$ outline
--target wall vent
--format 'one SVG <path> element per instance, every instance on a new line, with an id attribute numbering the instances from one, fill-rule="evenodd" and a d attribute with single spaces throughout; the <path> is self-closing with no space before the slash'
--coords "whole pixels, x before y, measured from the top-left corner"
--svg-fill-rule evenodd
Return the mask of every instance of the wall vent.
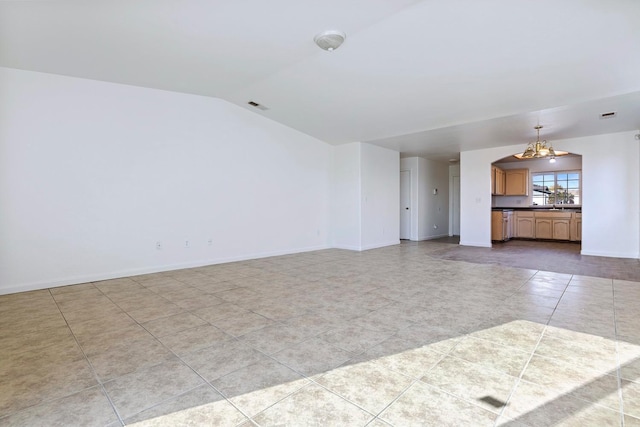
<path id="1" fill-rule="evenodd" d="M 602 113 L 600 115 L 600 119 L 606 119 L 615 117 L 617 113 L 614 111 L 610 111 L 612 112 L 608 112 Z"/>
<path id="2" fill-rule="evenodd" d="M 256 102 L 252 101 L 248 101 L 247 104 L 258 109 L 263 110 L 263 111 L 268 110 L 268 108 Z"/>

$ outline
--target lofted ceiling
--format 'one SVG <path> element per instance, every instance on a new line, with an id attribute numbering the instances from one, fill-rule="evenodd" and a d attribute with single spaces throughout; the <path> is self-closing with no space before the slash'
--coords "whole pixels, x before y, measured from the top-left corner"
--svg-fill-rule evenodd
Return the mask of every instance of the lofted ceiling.
<path id="1" fill-rule="evenodd" d="M 640 129 L 640 1 L 636 0 L 338 0 L 95 0 L 4 0 L 0 2 L 0 66 L 79 77 L 221 98 L 334 145 L 361 140 L 397 150 L 404 156 L 416 155 L 445 161 L 457 157 L 460 151 L 525 143 L 535 138 L 534 125 L 543 124 L 542 137 L 549 140 Z M 335 28 L 348 34 L 344 45 L 334 52 L 323 51 L 313 43 L 314 34 Z M 600 119 L 600 112 L 617 111 L 615 118 Z M 250 100 L 269 108 L 263 111 L 247 105 Z"/>

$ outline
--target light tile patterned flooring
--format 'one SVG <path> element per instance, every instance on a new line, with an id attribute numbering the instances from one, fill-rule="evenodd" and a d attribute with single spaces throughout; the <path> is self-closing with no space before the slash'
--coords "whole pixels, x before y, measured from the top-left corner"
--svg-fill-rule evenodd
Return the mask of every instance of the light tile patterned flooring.
<path id="1" fill-rule="evenodd" d="M 430 255 L 438 243 L 420 242 L 361 252 L 330 250 L 219 265 L 0 296 L 0 425 L 93 426 L 143 425 L 290 426 L 464 426 L 547 426 L 640 426 L 640 286 L 638 282 L 439 259 Z"/>

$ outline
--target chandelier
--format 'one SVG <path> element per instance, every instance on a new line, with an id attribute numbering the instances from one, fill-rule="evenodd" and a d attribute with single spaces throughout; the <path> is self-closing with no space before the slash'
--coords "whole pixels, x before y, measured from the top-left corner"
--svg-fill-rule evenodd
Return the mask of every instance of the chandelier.
<path id="1" fill-rule="evenodd" d="M 547 145 L 547 140 L 540 141 L 540 130 L 544 126 L 538 125 L 533 128 L 537 130 L 537 138 L 536 142 L 529 143 L 526 149 L 522 155 L 522 158 L 538 158 L 550 156 L 555 158 L 555 152 L 551 144 Z"/>
<path id="2" fill-rule="evenodd" d="M 525 151 L 521 154 L 516 154 L 515 157 L 519 159 L 530 159 L 549 158 L 551 163 L 555 162 L 555 157 L 568 154 L 567 152 L 559 152 L 555 151 L 551 144 L 546 141 L 547 140 L 540 141 L 540 131 L 543 127 L 542 125 L 538 125 L 533 128 L 537 130 L 537 138 L 535 142 L 530 142 L 527 146 Z"/>

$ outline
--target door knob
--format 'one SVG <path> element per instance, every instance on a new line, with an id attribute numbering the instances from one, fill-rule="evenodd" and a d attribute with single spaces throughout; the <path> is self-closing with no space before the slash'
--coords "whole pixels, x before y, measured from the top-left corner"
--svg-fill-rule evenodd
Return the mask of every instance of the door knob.
<path id="1" fill-rule="evenodd" d="M 406 210 L 409 210 L 409 207 L 405 207 Z"/>

